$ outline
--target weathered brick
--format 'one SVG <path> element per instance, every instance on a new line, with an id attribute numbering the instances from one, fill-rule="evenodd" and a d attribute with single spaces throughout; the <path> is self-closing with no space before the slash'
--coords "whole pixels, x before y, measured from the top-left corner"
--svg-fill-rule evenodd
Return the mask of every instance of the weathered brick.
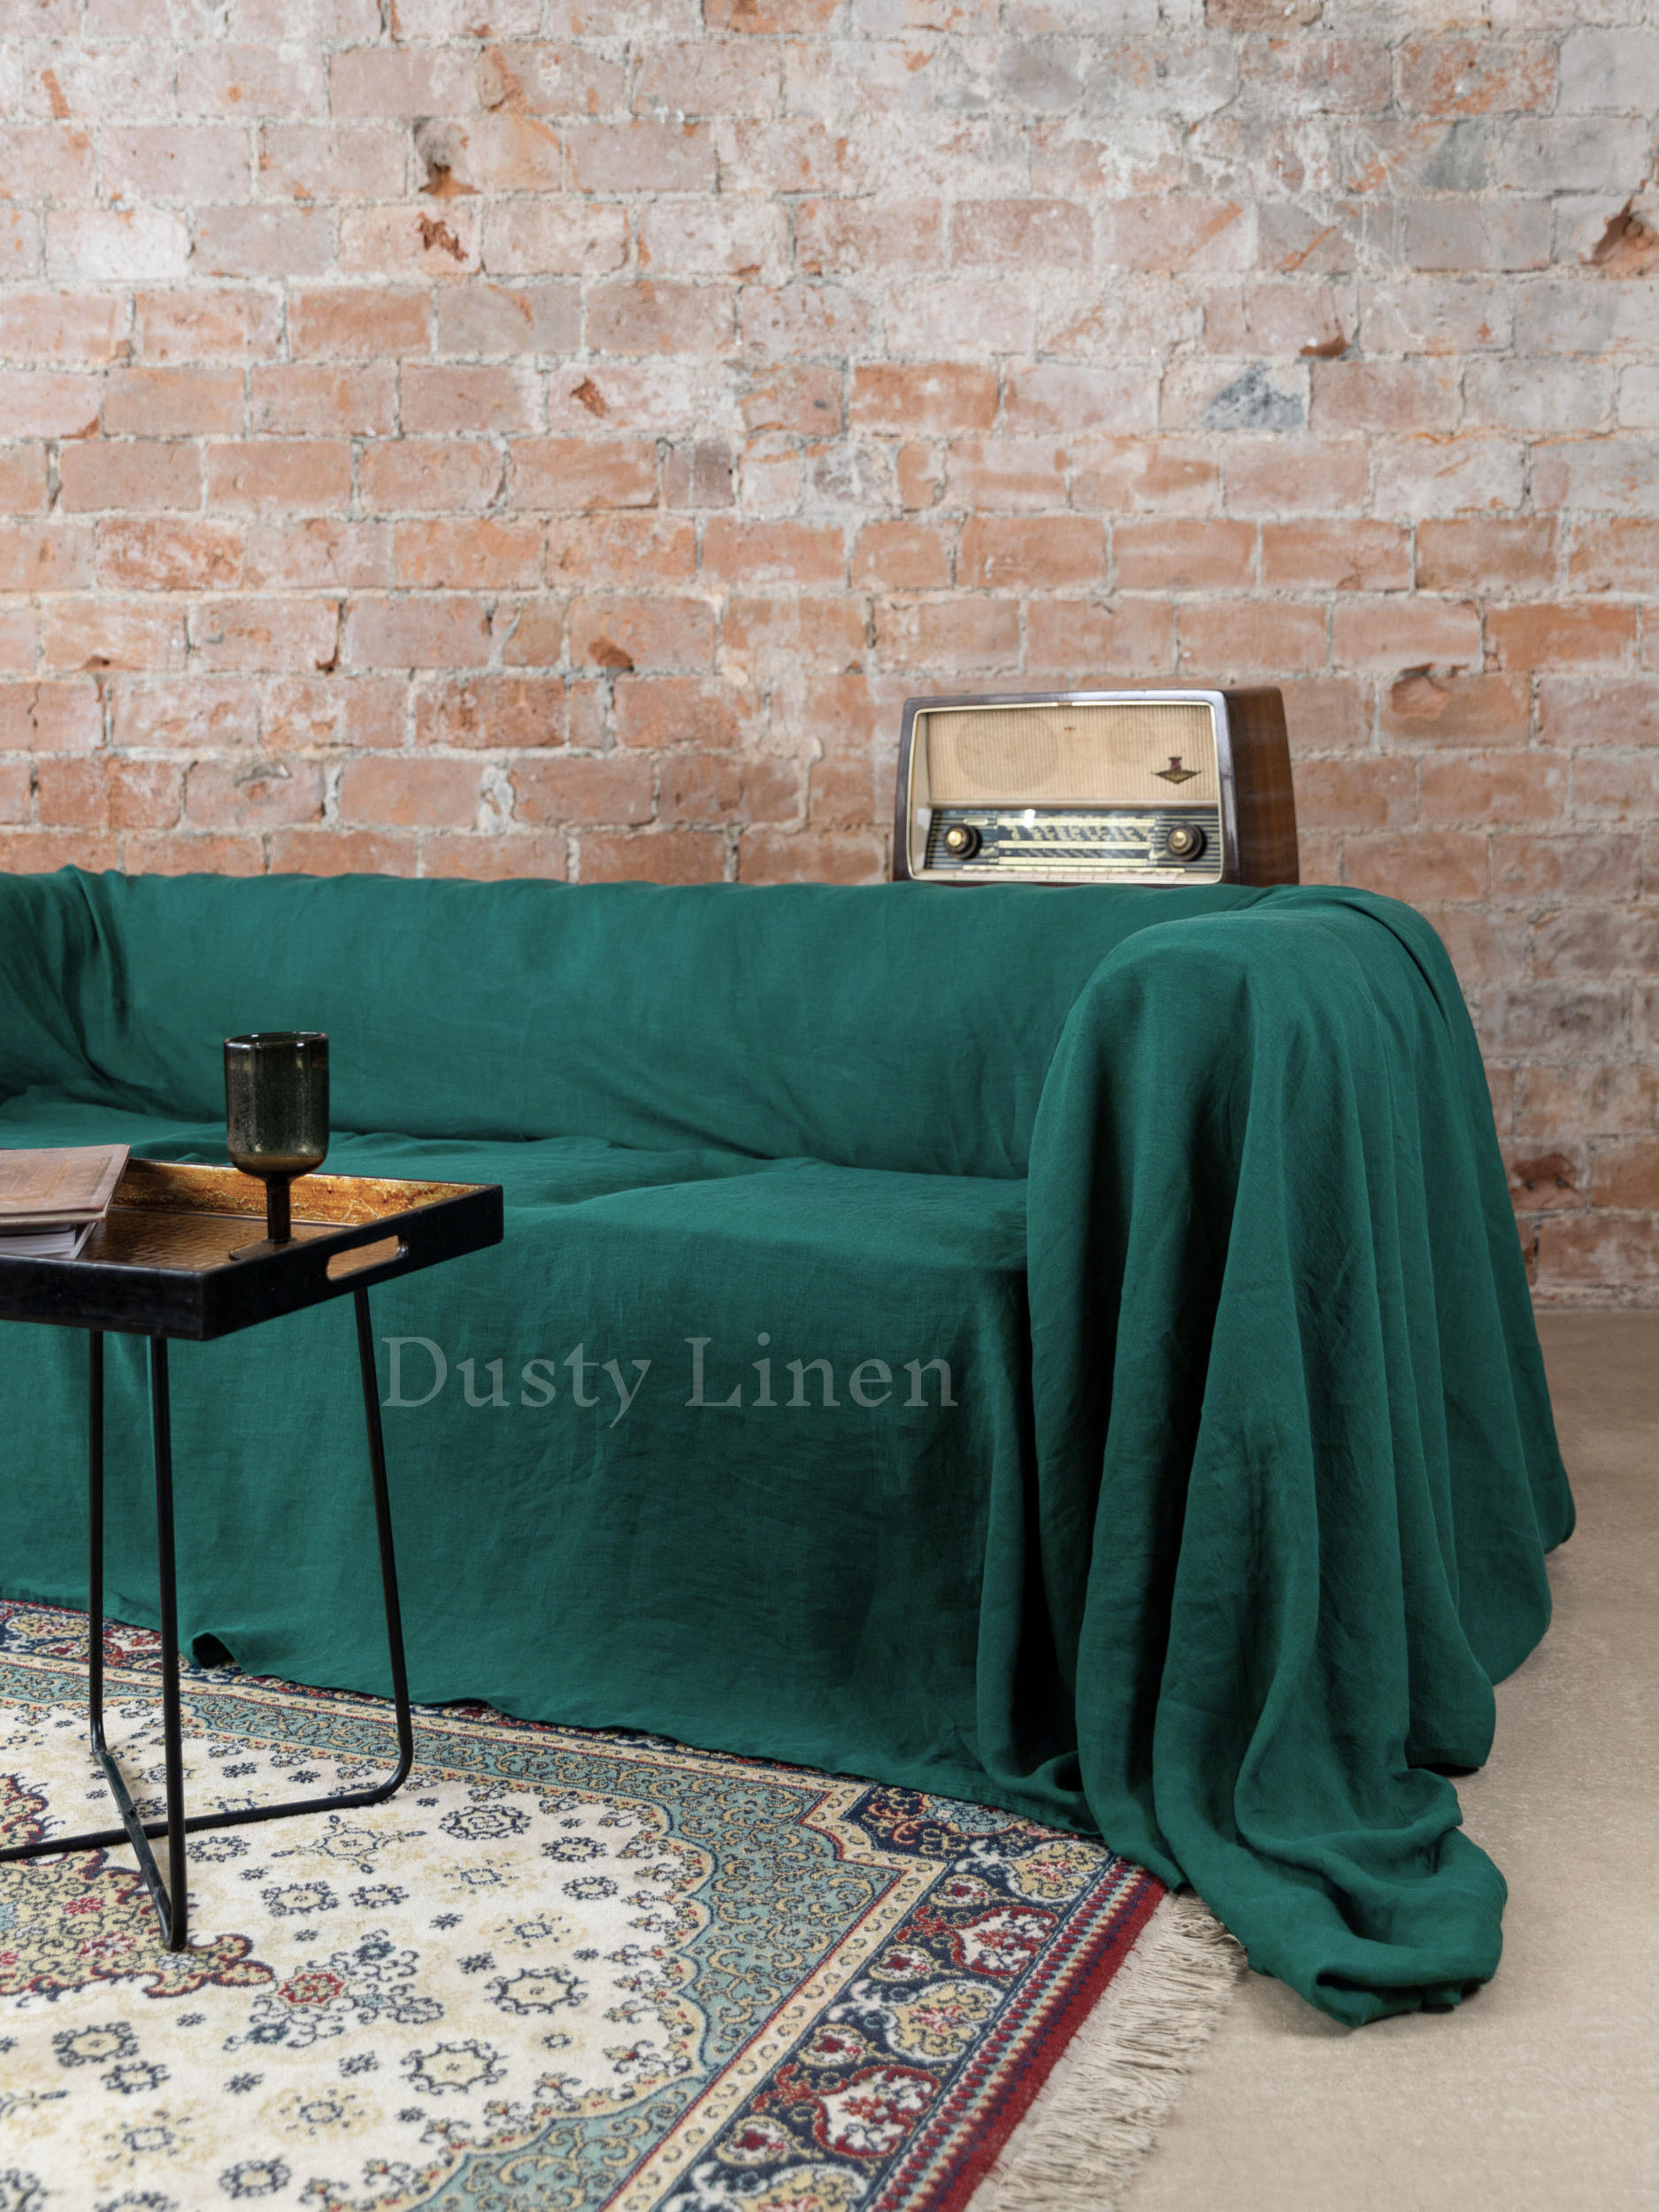
<path id="1" fill-rule="evenodd" d="M 587 297 L 588 343 L 599 352 L 622 355 L 657 353 L 680 355 L 724 352 L 731 345 L 733 326 L 733 298 L 725 288 L 656 278 L 589 287 Z"/>
<path id="2" fill-rule="evenodd" d="M 196 509 L 202 495 L 202 474 L 198 448 L 190 443 L 149 439 L 90 442 L 65 446 L 60 455 L 61 497 L 65 511 Z"/>
<path id="3" fill-rule="evenodd" d="M 392 530 L 384 523 L 347 522 L 327 516 L 271 522 L 250 522 L 246 528 L 245 581 L 253 589 L 307 588 L 338 591 L 390 586 Z"/>
<path id="4" fill-rule="evenodd" d="M 938 526 L 902 520 L 868 524 L 859 534 L 851 558 L 850 573 L 854 585 L 896 590 L 940 588 L 951 582 L 951 550 L 948 536 Z"/>
<path id="5" fill-rule="evenodd" d="M 650 821 L 655 811 L 651 762 L 639 754 L 595 756 L 564 755 L 516 761 L 509 771 L 515 820 L 530 824 L 570 824 L 632 826 Z"/>
<path id="6" fill-rule="evenodd" d="M 557 833 L 523 833 L 484 835 L 432 833 L 422 837 L 419 872 L 424 876 L 499 880 L 529 878 L 564 879 L 570 871 L 567 839 Z"/>
<path id="7" fill-rule="evenodd" d="M 628 76 L 625 65 L 565 41 L 538 42 L 514 41 L 488 47 L 480 58 L 478 77 L 480 103 L 486 110 L 563 116 L 583 116 L 616 110 L 624 103 Z M 641 76 L 648 74 L 652 62 L 648 59 Z"/>
<path id="8" fill-rule="evenodd" d="M 568 733 L 567 694 L 564 680 L 557 677 L 519 677 L 484 674 L 466 680 L 436 680 L 422 687 L 415 699 L 415 731 L 419 742 L 449 749 L 489 750 L 545 748 L 565 744 Z"/>
<path id="9" fill-rule="evenodd" d="M 399 196 L 404 188 L 407 157 L 406 142 L 400 130 L 382 125 L 266 124 L 259 134 L 257 166 L 261 196 L 322 203 L 357 198 L 378 199 Z"/>
<path id="10" fill-rule="evenodd" d="M 718 582 L 751 589 L 772 585 L 794 585 L 807 588 L 840 585 L 846 575 L 845 534 L 840 528 L 818 528 L 790 521 L 748 523 L 717 516 L 704 526 L 701 565 L 703 574 Z"/>
<path id="11" fill-rule="evenodd" d="M 23 291 L 0 294 L 0 357 L 12 363 L 68 363 L 97 366 L 122 358 L 127 351 L 127 311 L 125 296 L 111 293 L 58 291 Z"/>
<path id="12" fill-rule="evenodd" d="M 1417 818 L 1417 780 L 1415 763 L 1375 754 L 1356 757 L 1299 760 L 1294 770 L 1294 795 L 1299 831 L 1325 828 L 1353 830 L 1408 828 Z"/>
<path id="13" fill-rule="evenodd" d="M 535 521 L 484 518 L 464 519 L 448 517 L 432 521 L 400 523 L 394 536 L 394 568 L 397 584 L 406 587 L 489 590 L 535 589 L 542 580 L 542 530 Z"/>
<path id="14" fill-rule="evenodd" d="M 1073 681 L 1086 685 L 1100 675 L 1169 676 L 1175 662 L 1175 616 L 1173 608 L 1164 600 L 1123 596 L 1110 601 L 1057 598 L 1033 601 L 1027 611 L 1027 664 L 1035 681 Z"/>
<path id="15" fill-rule="evenodd" d="M 264 848 L 258 836 L 188 833 L 130 834 L 123 838 L 124 868 L 127 874 L 213 874 L 227 876 L 255 876 L 265 872 Z"/>
<path id="16" fill-rule="evenodd" d="M 493 502 L 503 482 L 504 465 L 501 449 L 490 441 L 424 437 L 405 437 L 373 442 L 363 448 L 358 465 L 359 497 L 368 511 L 453 511 L 484 508 Z"/>
<path id="17" fill-rule="evenodd" d="M 788 832 L 761 829 L 744 833 L 739 848 L 739 880 L 748 883 L 766 884 L 817 881 L 849 884 L 876 883 L 886 879 L 887 872 L 885 841 L 876 834 L 810 829 Z"/>
<path id="18" fill-rule="evenodd" d="M 219 520 L 173 518 L 143 520 L 113 518 L 103 522 L 99 534 L 97 561 L 99 583 L 113 590 L 187 591 L 234 588 L 241 580 L 242 565 L 242 531 L 237 524 Z"/>
<path id="19" fill-rule="evenodd" d="M 291 351 L 296 358 L 366 358 L 373 361 L 426 351 L 431 339 L 430 293 L 383 287 L 333 286 L 296 291 L 290 300 L 288 319 Z"/>
<path id="20" fill-rule="evenodd" d="M 190 750 L 252 747 L 258 733 L 258 694 L 252 681 L 195 675 L 181 680 L 120 681 L 111 686 L 112 742 L 122 747 L 168 747 Z"/>
<path id="21" fill-rule="evenodd" d="M 113 670 L 176 672 L 182 668 L 186 654 L 182 613 L 165 604 L 128 600 L 58 598 L 43 603 L 41 646 L 42 665 L 48 670 L 66 673 L 98 673 Z"/>
<path id="22" fill-rule="evenodd" d="M 1056 510 L 1068 504 L 1069 456 L 1065 449 L 1051 438 L 959 441 L 950 446 L 948 463 L 947 496 L 955 505 L 991 510 Z"/>
<path id="23" fill-rule="evenodd" d="M 1402 749 L 1456 746 L 1525 743 L 1531 728 L 1531 698 L 1526 679 L 1506 674 L 1464 672 L 1455 668 L 1409 667 L 1386 689 L 1380 703 L 1379 726 L 1383 735 Z"/>
<path id="24" fill-rule="evenodd" d="M 1539 836 L 1520 833 L 1494 835 L 1491 841 L 1491 889 L 1493 900 L 1532 905 L 1558 898 L 1634 898 L 1641 879 L 1641 848 L 1638 836 L 1601 833 Z"/>
<path id="25" fill-rule="evenodd" d="M 653 505 L 657 497 L 657 454 L 654 443 L 634 438 L 573 438 L 517 439 L 510 449 L 509 490 L 514 503 L 529 509 L 559 512 L 579 512 L 598 508 L 630 508 Z"/>
<path id="26" fill-rule="evenodd" d="M 275 749 L 392 748 L 403 741 L 405 687 L 401 679 L 357 676 L 333 672 L 326 675 L 288 674 L 267 677 L 259 687 L 261 725 L 265 743 Z M 240 700 L 239 694 L 227 687 L 227 703 Z"/>
<path id="27" fill-rule="evenodd" d="M 320 599 L 238 597 L 196 603 L 189 610 L 188 623 L 191 643 L 198 665 L 212 672 L 311 672 L 329 667 L 338 657 L 339 602 Z"/>
<path id="28" fill-rule="evenodd" d="M 480 266 L 482 219 L 475 203 L 446 201 L 437 212 L 421 207 L 388 206 L 343 212 L 340 217 L 338 265 L 342 273 L 415 277 L 424 280 L 449 279 L 475 271 Z M 326 249 L 321 265 L 327 265 Z"/>
<path id="29" fill-rule="evenodd" d="M 1523 112 L 1548 109 L 1555 89 L 1555 57 L 1553 46 L 1541 41 L 1520 43 L 1471 35 L 1408 40 L 1399 53 L 1401 104 L 1409 111 L 1437 117 L 1459 117 L 1504 111 Z"/>
<path id="30" fill-rule="evenodd" d="M 134 296 L 133 325 L 134 349 L 145 361 L 169 362 L 270 358 L 279 350 L 282 302 L 273 291 L 219 285 L 205 289 L 139 290 Z"/>
<path id="31" fill-rule="evenodd" d="M 91 525 L 55 523 L 42 526 L 37 524 L 16 527 L 0 527 L 0 593 L 30 594 L 85 589 L 93 583 L 93 546 Z"/>
<path id="32" fill-rule="evenodd" d="M 1539 723 L 1540 737 L 1551 744 L 1574 747 L 1598 745 L 1622 748 L 1659 746 L 1659 685 L 1650 680 L 1617 680 L 1601 677 L 1558 678 L 1546 673 L 1539 687 Z"/>
<path id="33" fill-rule="evenodd" d="M 1242 438 L 1228 442 L 1224 461 L 1225 506 L 1233 514 L 1338 513 L 1362 506 L 1367 496 L 1369 463 L 1366 448 L 1356 440 L 1327 441 L 1284 435 L 1271 438 Z"/>
<path id="34" fill-rule="evenodd" d="M 1659 472 L 1654 469 L 1651 441 L 1609 438 L 1544 442 L 1536 447 L 1533 462 L 1533 503 L 1548 509 L 1575 509 L 1641 515 L 1659 515 Z"/>
<path id="35" fill-rule="evenodd" d="M 1205 672 L 1216 677 L 1238 672 L 1320 669 L 1327 664 L 1326 616 L 1324 607 L 1287 602 L 1201 601 L 1184 603 L 1179 610 L 1179 665 L 1184 675 L 1198 680 Z"/>
<path id="36" fill-rule="evenodd" d="M 1086 211 L 1064 199 L 963 200 L 952 211 L 950 231 L 953 264 L 958 266 L 987 265 L 1010 268 L 1056 267 L 1086 268 L 1091 265 L 1093 245 L 1091 224 Z"/>
<path id="37" fill-rule="evenodd" d="M 46 273 L 56 282 L 171 279 L 185 275 L 190 257 L 189 227 L 181 214 L 157 207 L 136 208 L 81 208 L 48 211 L 44 226 Z"/>
<path id="38" fill-rule="evenodd" d="M 481 265 L 492 275 L 597 275 L 621 266 L 627 256 L 629 227 L 626 211 L 612 204 L 557 201 L 516 201 L 491 206 L 486 212 Z"/>
<path id="39" fill-rule="evenodd" d="M 218 277 L 301 278 L 325 273 L 335 259 L 333 227 L 327 211 L 307 204 L 289 205 L 204 208 L 197 212 L 194 263 L 199 274 Z"/>
<path id="40" fill-rule="evenodd" d="M 842 671 L 860 666 L 865 658 L 868 614 L 862 600 L 842 595 L 768 599 L 733 595 L 722 621 L 723 663 L 751 680 L 764 680 L 788 669 L 811 668 Z"/>
<path id="41" fill-rule="evenodd" d="M 276 830 L 270 837 L 271 872 L 325 876 L 344 874 L 416 875 L 419 863 L 419 849 L 413 833 L 302 827 Z"/>
<path id="42" fill-rule="evenodd" d="M 938 201 L 907 196 L 897 201 L 830 198 L 803 203 L 794 210 L 795 265 L 805 275 L 879 273 L 897 269 L 935 270 L 942 265 L 944 255 L 944 210 Z"/>
<path id="43" fill-rule="evenodd" d="M 245 43 L 202 45 L 185 50 L 178 58 L 178 103 L 183 114 L 217 114 L 244 119 L 325 114 L 329 101 L 322 56 L 301 44 Z"/>
<path id="44" fill-rule="evenodd" d="M 0 752 L 78 753 L 96 748 L 104 739 L 104 704 L 99 685 L 90 681 L 24 681 L 0 683 Z"/>
<path id="45" fill-rule="evenodd" d="M 443 355 L 510 355 L 517 361 L 527 356 L 564 354 L 576 349 L 580 342 L 580 307 L 577 288 L 571 284 L 531 281 L 509 285 L 487 284 L 476 279 L 463 287 L 442 287 L 437 296 L 437 350 Z"/>
<path id="46" fill-rule="evenodd" d="M 716 181 L 716 154 L 710 129 L 704 123 L 635 120 L 624 123 L 583 123 L 572 127 L 565 142 L 572 183 L 581 191 L 613 193 L 687 192 L 710 189 Z"/>
<path id="47" fill-rule="evenodd" d="M 282 363 L 256 367 L 252 372 L 250 426 L 255 433 L 281 436 L 351 436 L 388 432 L 394 426 L 396 411 L 396 371 L 390 363 L 349 367 L 302 363 Z"/>
<path id="48" fill-rule="evenodd" d="M 1486 618 L 1488 646 L 1494 665 L 1502 668 L 1551 670 L 1564 665 L 1630 666 L 1635 659 L 1636 609 L 1604 603 L 1568 606 L 1537 604 L 1491 609 Z"/>
<path id="49" fill-rule="evenodd" d="M 1441 439 L 1424 437 L 1379 442 L 1373 451 L 1373 503 L 1384 513 L 1408 518 L 1460 512 L 1513 510 L 1522 503 L 1525 456 L 1521 446 L 1506 441 L 1464 435 Z"/>
<path id="50" fill-rule="evenodd" d="M 96 437 L 99 425 L 99 393 L 96 380 L 88 376 L 35 370 L 0 370 L 0 421 L 12 439 L 88 439 Z"/>
<path id="51" fill-rule="evenodd" d="M 350 449 L 343 442 L 319 439 L 270 439 L 226 442 L 207 448 L 207 493 L 210 505 L 228 510 L 342 511 L 350 500 Z"/>
<path id="52" fill-rule="evenodd" d="M 1564 813 L 1569 772 L 1564 757 L 1547 751 L 1512 751 L 1426 757 L 1420 765 L 1421 817 L 1425 823 L 1462 823 L 1471 826 L 1551 824 Z"/>
<path id="53" fill-rule="evenodd" d="M 1417 529 L 1417 580 L 1420 588 L 1436 591 L 1476 591 L 1483 595 L 1547 590 L 1555 580 L 1556 526 L 1551 517 L 1532 517 L 1503 519 L 1483 518 L 1425 519 Z"/>
<path id="54" fill-rule="evenodd" d="M 343 659 L 354 667 L 459 668 L 482 665 L 489 656 L 489 621 L 484 606 L 478 599 L 442 596 L 387 598 L 367 595 L 348 602 Z"/>
<path id="55" fill-rule="evenodd" d="M 1335 591 L 1405 591 L 1411 581 L 1410 544 L 1406 532 L 1396 525 L 1360 518 L 1340 520 L 1263 523 L 1261 534 L 1261 574 L 1264 587 Z"/>
<path id="56" fill-rule="evenodd" d="M 1335 664 L 1345 667 L 1401 670 L 1422 664 L 1478 667 L 1481 658 L 1481 619 L 1479 609 L 1467 602 L 1391 598 L 1339 603 L 1333 618 L 1333 653 Z"/>
<path id="57" fill-rule="evenodd" d="M 569 653 L 572 666 L 624 673 L 640 668 L 696 668 L 708 666 L 713 658 L 714 618 L 705 600 L 621 594 L 580 597 L 572 603 L 568 624 Z"/>
<path id="58" fill-rule="evenodd" d="M 329 63 L 329 107 L 335 118 L 460 116 L 474 109 L 472 58 L 464 48 L 405 49 L 364 46 L 334 53 Z"/>
<path id="59" fill-rule="evenodd" d="M 1247 588 L 1255 580 L 1256 532 L 1254 524 L 1220 519 L 1118 523 L 1112 533 L 1113 572 L 1118 586 L 1132 590 L 1200 590 Z M 1044 524 L 1028 526 L 1040 532 Z"/>
<path id="60" fill-rule="evenodd" d="M 111 437 L 173 438 L 241 433 L 244 426 L 243 381 L 238 369 L 111 368 L 105 381 L 103 420 L 105 434 Z"/>
<path id="61" fill-rule="evenodd" d="M 100 134 L 100 165 L 104 188 L 112 198 L 126 200 L 179 199 L 189 204 L 243 200 L 250 196 L 250 167 L 246 131 L 226 126 L 188 126 L 174 122 L 165 125 L 111 126 Z"/>

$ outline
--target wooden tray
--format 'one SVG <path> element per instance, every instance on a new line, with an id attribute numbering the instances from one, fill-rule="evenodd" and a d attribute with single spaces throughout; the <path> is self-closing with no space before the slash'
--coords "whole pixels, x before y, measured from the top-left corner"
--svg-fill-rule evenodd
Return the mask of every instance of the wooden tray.
<path id="1" fill-rule="evenodd" d="M 291 1186 L 293 1240 L 280 1248 L 265 1241 L 265 1185 L 233 1168 L 180 1164 L 130 1159 L 106 1217 L 74 1260 L 0 1258 L 0 1318 L 198 1340 L 211 1339 L 502 1241 L 503 1221 L 502 1187 L 319 1174 L 296 1179 Z"/>

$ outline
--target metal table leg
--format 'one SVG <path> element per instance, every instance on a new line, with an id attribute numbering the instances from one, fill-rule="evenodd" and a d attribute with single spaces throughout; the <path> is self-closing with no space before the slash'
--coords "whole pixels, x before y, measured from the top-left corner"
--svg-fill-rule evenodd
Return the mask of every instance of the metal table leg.
<path id="1" fill-rule="evenodd" d="M 409 1700 L 367 1289 L 359 1286 L 353 1293 L 399 1751 L 397 1765 L 388 1778 L 373 1787 L 209 1815 L 184 1816 L 167 1348 L 165 1338 L 150 1339 L 150 1384 L 156 1486 L 162 1653 L 162 1693 L 166 1819 L 142 1823 L 104 1737 L 103 1702 L 104 1348 L 102 1333 L 89 1333 L 89 1716 L 92 1744 L 121 1817 L 122 1827 L 0 1849 L 0 1863 L 131 1843 L 156 1907 L 165 1942 L 172 1951 L 185 1947 L 188 1928 L 186 1834 L 385 1801 L 403 1784 L 413 1764 L 412 1719 Z M 149 1839 L 168 1837 L 168 1881 L 164 1885 Z"/>

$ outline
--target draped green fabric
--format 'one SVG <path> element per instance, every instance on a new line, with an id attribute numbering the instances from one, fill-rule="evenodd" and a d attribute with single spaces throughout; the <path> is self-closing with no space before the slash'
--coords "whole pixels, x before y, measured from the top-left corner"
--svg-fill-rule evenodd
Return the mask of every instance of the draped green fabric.
<path id="1" fill-rule="evenodd" d="M 502 1182 L 504 1245 L 373 1293 L 413 1691 L 424 1701 L 475 1696 L 529 1717 L 641 1728 L 1006 1806 L 1089 1833 L 1205 1896 L 1264 1969 L 1348 2022 L 1455 2000 L 1497 1965 L 1503 1881 L 1464 1836 L 1447 1768 L 1480 1764 L 1494 1732 L 1493 1688 L 1548 1624 L 1543 1555 L 1572 1525 L 1479 1055 L 1448 962 L 1428 925 L 1395 902 L 1338 889 L 831 889 L 88 877 L 0 878 L 0 1144 L 129 1141 L 150 1157 L 224 1159 L 219 1040 L 247 1028 L 320 1027 L 332 1035 L 336 1170 Z M 211 1345 L 176 1347 L 173 1363 L 182 1629 L 252 1669 L 383 1694 L 388 1688 L 349 1306 L 336 1302 Z M 84 1345 L 68 1332 L 0 1329 L 0 1587 L 13 1596 L 84 1602 Z M 153 1622 L 155 1594 L 141 1343 L 110 1340 L 110 1610 Z"/>

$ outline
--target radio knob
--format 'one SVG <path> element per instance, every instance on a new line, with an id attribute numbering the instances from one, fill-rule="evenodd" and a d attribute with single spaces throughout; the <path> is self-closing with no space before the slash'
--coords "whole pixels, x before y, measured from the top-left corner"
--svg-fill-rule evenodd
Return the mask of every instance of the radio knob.
<path id="1" fill-rule="evenodd" d="M 945 831 L 942 841 L 945 850 L 954 859 L 969 860 L 979 850 L 982 841 L 980 831 L 972 824 L 954 824 Z"/>
<path id="2" fill-rule="evenodd" d="M 1166 836 L 1166 849 L 1172 859 L 1182 862 L 1195 860 L 1203 853 L 1207 841 L 1204 831 L 1195 825 L 1180 825 L 1171 828 Z"/>

